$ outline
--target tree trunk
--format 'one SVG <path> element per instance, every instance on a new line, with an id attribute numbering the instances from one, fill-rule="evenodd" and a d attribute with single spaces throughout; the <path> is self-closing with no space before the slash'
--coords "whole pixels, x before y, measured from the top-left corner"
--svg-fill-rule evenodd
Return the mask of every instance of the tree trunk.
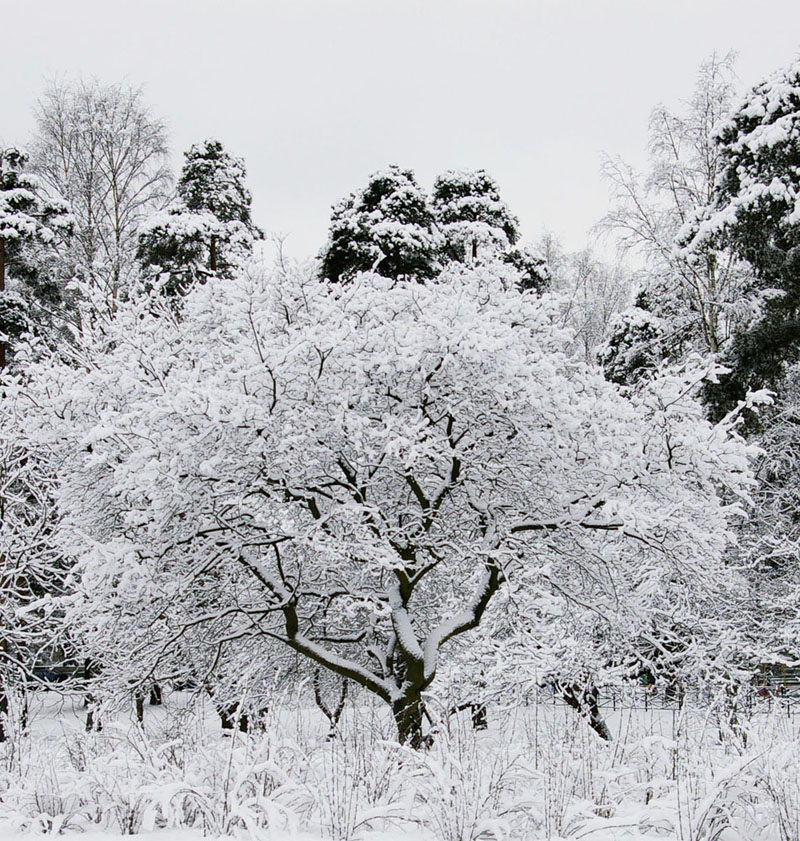
<path id="1" fill-rule="evenodd" d="M 3 237 L 0 237 L 0 292 L 5 291 L 5 241 Z M 5 343 L 0 339 L 0 372 L 5 368 L 6 358 L 6 352 Z"/>
<path id="2" fill-rule="evenodd" d="M 9 701 L 7 691 L 7 685 L 4 674 L 0 670 L 0 743 L 7 741 L 7 720 L 9 709 Z"/>
<path id="3" fill-rule="evenodd" d="M 103 730 L 102 722 L 96 708 L 96 703 L 93 697 L 90 694 L 86 696 L 87 712 L 85 723 L 85 728 L 86 732 L 99 732 Z"/>
<path id="4" fill-rule="evenodd" d="M 476 703 L 472 703 L 469 705 L 471 714 L 472 725 L 474 730 L 484 730 L 488 729 L 488 711 L 485 703 L 480 702 Z"/>
<path id="5" fill-rule="evenodd" d="M 142 725 L 144 721 L 144 694 L 142 690 L 137 690 L 135 694 L 135 716 L 138 724 Z"/>
<path id="6" fill-rule="evenodd" d="M 84 659 L 84 673 L 87 686 L 87 691 L 84 697 L 84 705 L 87 710 L 85 728 L 88 733 L 92 731 L 99 732 L 102 730 L 102 723 L 97 708 L 97 701 L 91 689 L 92 680 L 96 677 L 98 671 L 90 658 Z"/>
<path id="7" fill-rule="evenodd" d="M 481 702 L 467 702 L 450 708 L 449 715 L 452 715 L 468 709 L 470 713 L 472 724 L 474 730 L 486 730 L 488 727 L 488 711 L 485 703 Z"/>
<path id="8" fill-rule="evenodd" d="M 163 691 L 160 684 L 155 683 L 151 687 L 149 697 L 149 704 L 152 706 L 161 706 L 163 703 Z"/>
<path id="9" fill-rule="evenodd" d="M 416 750 L 429 747 L 432 740 L 423 734 L 423 726 L 424 704 L 418 690 L 412 690 L 403 698 L 393 703 L 392 708 L 394 718 L 398 731 L 398 738 L 400 743 Z"/>
<path id="10" fill-rule="evenodd" d="M 342 678 L 338 702 L 336 706 L 332 709 L 329 708 L 322 697 L 321 676 L 320 668 L 317 668 L 314 673 L 313 683 L 315 702 L 318 707 L 323 713 L 329 721 L 330 727 L 327 740 L 332 740 L 336 737 L 338 730 L 338 724 L 345 706 L 348 692 L 348 682 L 347 678 Z"/>
<path id="11" fill-rule="evenodd" d="M 221 721 L 221 726 L 223 730 L 233 730 L 237 724 L 240 731 L 247 734 L 249 727 L 249 716 L 245 713 L 240 711 L 238 703 L 234 703 L 224 706 L 217 706 L 217 711 Z"/>

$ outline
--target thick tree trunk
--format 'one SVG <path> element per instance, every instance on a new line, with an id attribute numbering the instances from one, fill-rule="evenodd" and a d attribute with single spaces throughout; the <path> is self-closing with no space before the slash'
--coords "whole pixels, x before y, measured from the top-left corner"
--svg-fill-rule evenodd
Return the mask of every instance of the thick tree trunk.
<path id="1" fill-rule="evenodd" d="M 152 684 L 149 695 L 149 704 L 152 706 L 161 706 L 163 703 L 163 691 L 161 685 L 157 684 Z"/>
<path id="2" fill-rule="evenodd" d="M 412 690 L 403 698 L 393 703 L 392 708 L 394 718 L 398 731 L 398 738 L 400 743 L 416 750 L 429 747 L 432 740 L 423 734 L 423 727 L 424 705 L 419 691 Z"/>

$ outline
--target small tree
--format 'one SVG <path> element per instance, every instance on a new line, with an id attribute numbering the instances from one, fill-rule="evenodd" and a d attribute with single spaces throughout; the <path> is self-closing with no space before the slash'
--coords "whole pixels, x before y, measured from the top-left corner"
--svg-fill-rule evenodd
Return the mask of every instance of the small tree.
<path id="1" fill-rule="evenodd" d="M 320 272 L 322 277 L 331 282 L 349 281 L 359 272 L 374 271 L 386 277 L 397 279 L 402 278 L 429 279 L 437 273 L 440 237 L 435 228 L 434 214 L 427 197 L 417 184 L 411 171 L 393 165 L 387 169 L 373 174 L 365 188 L 334 204 L 328 242 L 320 255 Z"/>
<path id="2" fill-rule="evenodd" d="M 609 326 L 609 338 L 598 350 L 598 359 L 608 380 L 622 386 L 633 386 L 655 376 L 662 362 L 667 355 L 665 348 L 667 342 L 662 320 L 655 317 L 646 309 L 636 306 L 617 314 Z"/>
<path id="3" fill-rule="evenodd" d="M 243 160 L 229 155 L 218 140 L 207 140 L 185 152 L 185 161 L 178 184 L 176 199 L 167 210 L 150 216 L 139 231 L 137 255 L 146 277 L 153 280 L 163 275 L 166 281 L 165 291 L 170 294 L 184 291 L 195 281 L 213 274 L 230 278 L 252 256 L 254 241 L 263 238 L 263 232 L 253 224 L 251 216 L 251 196 L 245 185 L 246 170 Z"/>

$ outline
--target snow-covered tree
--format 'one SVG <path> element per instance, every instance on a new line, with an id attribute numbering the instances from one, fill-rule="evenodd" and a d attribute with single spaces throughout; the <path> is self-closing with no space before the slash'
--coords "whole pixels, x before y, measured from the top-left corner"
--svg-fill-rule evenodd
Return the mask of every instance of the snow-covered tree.
<path id="1" fill-rule="evenodd" d="M 437 177 L 434 184 L 432 199 L 437 221 L 444 238 L 443 250 L 448 259 L 466 264 L 477 262 L 482 253 L 487 251 L 493 256 L 499 252 L 505 252 L 519 240 L 518 221 L 511 213 L 507 205 L 501 200 L 496 183 L 484 170 L 471 171 L 449 171 Z"/>
<path id="2" fill-rule="evenodd" d="M 41 431 L 63 447 L 63 539 L 79 556 L 86 628 L 100 644 L 113 638 L 121 660 L 142 649 L 163 657 L 189 633 L 201 635 L 217 623 L 228 639 L 262 635 L 374 693 L 392 708 L 401 741 L 423 743 L 423 694 L 432 686 L 448 643 L 480 625 L 492 600 L 510 582 L 534 600 L 542 594 L 593 602 L 598 593 L 656 591 L 669 583 L 714 576 L 749 477 L 745 449 L 726 426 L 706 423 L 683 388 L 648 402 L 626 400 L 592 368 L 569 358 L 570 336 L 558 327 L 558 302 L 518 291 L 515 279 L 496 275 L 492 266 L 448 271 L 425 284 L 364 273 L 344 285 L 282 274 L 207 281 L 186 295 L 180 320 L 152 315 L 148 301 L 122 308 L 111 332 L 87 347 L 84 369 L 42 366 L 33 382 Z"/>
<path id="3" fill-rule="evenodd" d="M 244 264 L 252 255 L 254 242 L 264 236 L 251 220 L 251 195 L 245 185 L 246 170 L 243 160 L 231 156 L 218 140 L 207 140 L 194 146 L 187 152 L 177 187 L 177 197 L 167 209 L 149 217 L 139 230 L 137 255 L 146 277 L 153 281 L 162 276 L 164 292 L 172 294 L 185 290 L 196 280 L 212 274 L 228 277 L 241 270 Z"/>
<path id="4" fill-rule="evenodd" d="M 614 318 L 629 305 L 632 285 L 630 273 L 620 262 L 610 263 L 600 259 L 589 247 L 581 251 L 563 256 L 552 287 L 564 297 L 563 315 L 565 322 L 575 332 L 577 349 L 588 363 L 596 361 L 598 350 L 614 329 Z"/>
<path id="5" fill-rule="evenodd" d="M 63 595 L 67 567 L 53 537 L 56 522 L 55 499 L 56 473 L 47 451 L 32 439 L 19 394 L 12 396 L 15 380 L 2 380 L 0 391 L 0 741 L 4 741 L 10 712 L 9 694 L 30 682 L 33 666 L 43 659 L 57 657 L 61 651 L 63 627 L 54 608 L 56 598 Z"/>
<path id="6" fill-rule="evenodd" d="M 612 188 L 613 208 L 598 227 L 617 236 L 619 244 L 640 254 L 645 269 L 640 278 L 643 308 L 662 323 L 662 349 L 673 362 L 692 352 L 719 353 L 738 324 L 752 316 L 752 306 L 742 299 L 752 272 L 732 250 L 709 243 L 691 255 L 676 248 L 676 236 L 697 211 L 712 201 L 723 161 L 713 133 L 732 107 L 734 91 L 733 54 L 720 58 L 715 56 L 701 65 L 692 97 L 686 102 L 682 113 L 676 114 L 660 104 L 650 115 L 649 170 L 641 174 L 617 158 L 607 158 L 603 168 Z M 653 356 L 653 349 L 642 348 L 642 354 Z"/>
<path id="7" fill-rule="evenodd" d="M 800 659 L 800 568 L 797 563 L 800 552 L 800 399 L 800 371 L 796 365 L 788 369 L 775 407 L 757 440 L 761 450 L 754 466 L 759 485 L 754 493 L 757 514 L 742 532 L 740 555 L 749 568 L 752 600 L 751 621 L 747 629 L 753 648 L 759 652 L 760 662 L 794 664 Z"/>
<path id="8" fill-rule="evenodd" d="M 752 266 L 756 276 L 751 285 L 752 293 L 762 299 L 757 317 L 740 329 L 724 360 L 733 371 L 710 396 L 713 408 L 720 414 L 742 397 L 747 389 L 780 384 L 788 362 L 797 359 L 800 346 L 800 125 L 800 62 L 796 61 L 755 87 L 737 106 L 728 119 L 718 127 L 714 149 L 719 162 L 715 195 L 686 224 L 681 234 L 688 260 L 712 248 L 727 247 Z"/>
<path id="9" fill-rule="evenodd" d="M 34 251 L 35 246 L 50 247 L 57 232 L 67 232 L 72 220 L 62 202 L 48 202 L 43 199 L 36 179 L 25 171 L 28 158 L 25 153 L 13 147 L 0 149 L 0 371 L 6 366 L 7 344 L 35 326 L 41 308 L 58 306 L 60 293 L 42 274 Z M 7 278 L 14 283 L 7 286 Z"/>
<path id="10" fill-rule="evenodd" d="M 548 281 L 547 267 L 543 259 L 531 249 L 518 246 L 519 236 L 518 221 L 500 197 L 496 182 L 483 170 L 470 171 L 449 171 L 437 177 L 433 189 L 432 202 L 438 228 L 443 237 L 442 254 L 443 262 L 457 262 L 467 265 L 499 259 L 511 264 L 521 277 L 522 288 L 542 292 Z"/>
<path id="11" fill-rule="evenodd" d="M 334 205 L 328 240 L 320 255 L 322 277 L 332 282 L 347 281 L 362 271 L 374 271 L 386 277 L 425 280 L 436 275 L 441 237 L 435 227 L 434 214 L 427 196 L 416 182 L 412 172 L 393 165 L 387 169 L 373 174 L 365 188 L 352 194 Z"/>
<path id="12" fill-rule="evenodd" d="M 597 357 L 608 380 L 623 386 L 633 386 L 656 375 L 662 362 L 668 356 L 665 348 L 667 341 L 662 320 L 656 317 L 647 309 L 633 306 L 617 314 L 610 324 L 608 340 L 598 349 Z"/>
<path id="13" fill-rule="evenodd" d="M 37 128 L 31 150 L 32 168 L 51 195 L 67 200 L 74 217 L 73 234 L 60 250 L 62 259 L 56 268 L 62 280 L 69 281 L 76 277 L 86 286 L 85 293 L 95 305 L 112 312 L 120 298 L 125 296 L 137 273 L 135 256 L 138 227 L 147 214 L 164 206 L 170 190 L 171 176 L 166 164 L 168 151 L 166 128 L 161 121 L 153 117 L 144 104 L 141 89 L 123 85 L 104 85 L 96 81 L 82 81 L 70 84 L 52 83 L 38 104 L 36 114 Z"/>

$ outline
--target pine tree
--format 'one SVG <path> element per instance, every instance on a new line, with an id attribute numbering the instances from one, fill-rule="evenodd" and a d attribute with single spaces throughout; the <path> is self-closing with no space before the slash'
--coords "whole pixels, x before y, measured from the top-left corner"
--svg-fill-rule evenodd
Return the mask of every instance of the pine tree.
<path id="1" fill-rule="evenodd" d="M 252 196 L 245 185 L 246 171 L 243 160 L 230 155 L 217 140 L 211 139 L 195 145 L 187 152 L 177 189 L 177 197 L 167 210 L 150 217 L 140 230 L 137 254 L 146 276 L 151 282 L 163 276 L 165 281 L 164 290 L 169 294 L 180 293 L 196 281 L 212 274 L 230 278 L 252 254 L 255 241 L 263 238 L 263 232 L 252 222 L 251 211 Z"/>
<path id="2" fill-rule="evenodd" d="M 604 371 L 606 379 L 619 385 L 634 386 L 656 374 L 660 364 L 666 356 L 663 322 L 637 301 L 636 305 L 617 314 L 611 324 L 608 339 L 598 352 L 598 360 Z"/>
<path id="3" fill-rule="evenodd" d="M 756 276 L 747 291 L 758 304 L 758 317 L 739 329 L 721 360 L 732 371 L 708 390 L 708 401 L 713 415 L 722 416 L 751 389 L 779 386 L 785 375 L 787 363 L 800 358 L 800 156 L 800 60 L 755 87 L 717 132 L 716 145 L 721 165 L 714 202 L 699 211 L 682 232 L 681 239 L 686 255 L 699 255 L 710 247 L 727 247 L 752 266 Z"/>
<path id="4" fill-rule="evenodd" d="M 322 277 L 332 282 L 343 282 L 351 279 L 359 272 L 373 271 L 390 278 L 411 277 L 421 281 L 433 277 L 437 271 L 440 237 L 435 227 L 434 214 L 427 197 L 416 182 L 412 172 L 393 165 L 387 169 L 373 174 L 364 189 L 355 192 L 334 205 L 329 232 L 329 240 L 320 255 Z"/>
<path id="5" fill-rule="evenodd" d="M 444 239 L 442 249 L 443 261 L 471 265 L 491 259 L 498 259 L 511 265 L 521 276 L 520 287 L 542 292 L 549 280 L 545 261 L 531 249 L 517 246 L 519 239 L 518 221 L 501 198 L 495 181 L 483 169 L 474 171 L 449 171 L 437 177 L 434 185 L 432 202 L 438 226 Z"/>
<path id="6" fill-rule="evenodd" d="M 0 150 L 0 370 L 5 367 L 8 345 L 36 323 L 38 313 L 34 311 L 41 306 L 57 307 L 60 302 L 60 289 L 41 271 L 40 259 L 32 251 L 35 245 L 51 245 L 57 231 L 67 231 L 71 223 L 65 203 L 59 202 L 48 202 L 41 197 L 37 180 L 25 171 L 28 155 L 18 149 L 10 147 Z M 13 288 L 7 288 L 6 279 L 14 281 Z"/>
<path id="7" fill-rule="evenodd" d="M 488 252 L 492 255 L 509 250 L 519 240 L 518 221 L 511 213 L 507 205 L 501 200 L 496 183 L 484 170 L 471 171 L 449 171 L 436 178 L 433 191 L 433 204 L 437 220 L 445 239 L 444 252 L 449 260 L 465 263 L 473 263 Z"/>

